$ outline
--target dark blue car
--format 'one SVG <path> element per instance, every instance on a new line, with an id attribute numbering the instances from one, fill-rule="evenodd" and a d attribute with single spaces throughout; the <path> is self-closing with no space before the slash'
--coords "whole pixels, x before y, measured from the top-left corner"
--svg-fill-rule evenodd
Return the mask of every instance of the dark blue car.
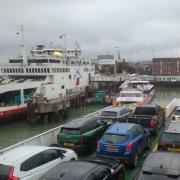
<path id="1" fill-rule="evenodd" d="M 120 159 L 122 159 L 125 164 L 128 164 L 132 166 L 132 167 L 136 167 L 138 162 L 138 159 L 141 154 L 144 150 L 144 149 L 149 148 L 150 144 L 150 140 L 149 138 L 150 134 L 148 130 L 143 128 L 142 126 L 138 124 L 126 123 L 122 123 L 116 122 L 108 128 L 100 140 L 98 141 L 96 150 L 97 156 L 112 157 Z"/>

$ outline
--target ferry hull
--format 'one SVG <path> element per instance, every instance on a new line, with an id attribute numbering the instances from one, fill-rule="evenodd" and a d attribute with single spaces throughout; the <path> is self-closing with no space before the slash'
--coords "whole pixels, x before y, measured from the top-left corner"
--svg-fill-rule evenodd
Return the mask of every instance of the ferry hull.
<path id="1" fill-rule="evenodd" d="M 17 119 L 23 116 L 26 116 L 27 114 L 27 105 L 22 105 L 18 106 L 15 106 L 3 108 L 1 109 L 0 107 L 0 123 L 4 123 L 10 121 L 14 119 Z"/>

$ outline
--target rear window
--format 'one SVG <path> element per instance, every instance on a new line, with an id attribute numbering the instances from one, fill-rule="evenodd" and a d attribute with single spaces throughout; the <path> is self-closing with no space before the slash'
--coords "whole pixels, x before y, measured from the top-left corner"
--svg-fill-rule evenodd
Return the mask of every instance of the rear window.
<path id="1" fill-rule="evenodd" d="M 146 173 L 142 173 L 142 171 L 139 176 L 136 180 L 153 180 L 151 179 L 156 180 L 161 180 L 159 179 L 164 180 L 179 180 L 180 178 L 180 177 L 176 177 L 175 175 L 174 178 L 172 174 L 172 177 L 161 174 Z"/>
<path id="2" fill-rule="evenodd" d="M 139 115 L 154 115 L 152 116 L 156 115 L 156 113 L 155 108 L 145 107 L 136 107 L 134 114 Z"/>
<path id="3" fill-rule="evenodd" d="M 8 178 L 12 168 L 12 166 L 4 165 L 0 164 L 0 180 L 8 180 Z"/>
<path id="4" fill-rule="evenodd" d="M 161 140 L 166 142 L 167 143 L 179 143 L 180 145 L 180 134 L 176 133 L 163 133 L 161 137 Z"/>
<path id="5" fill-rule="evenodd" d="M 179 115 L 180 117 L 180 110 L 175 110 L 174 115 Z"/>
<path id="6" fill-rule="evenodd" d="M 71 135 L 76 135 L 80 134 L 80 129 L 64 128 L 62 128 L 60 133 Z"/>
<path id="7" fill-rule="evenodd" d="M 102 138 L 102 140 L 110 143 L 117 144 L 122 143 L 128 140 L 128 136 L 127 135 L 123 135 L 109 134 L 104 134 Z"/>
<path id="8" fill-rule="evenodd" d="M 113 117 L 117 117 L 117 112 L 109 111 L 103 111 L 101 114 L 101 116 Z"/>

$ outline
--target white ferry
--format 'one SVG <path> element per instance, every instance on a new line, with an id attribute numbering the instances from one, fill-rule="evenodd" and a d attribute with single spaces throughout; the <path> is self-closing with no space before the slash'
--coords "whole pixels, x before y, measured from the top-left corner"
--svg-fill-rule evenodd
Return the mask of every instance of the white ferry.
<path id="1" fill-rule="evenodd" d="M 90 60 L 86 59 L 81 56 L 81 49 L 78 48 L 62 50 L 58 48 L 46 48 L 42 45 L 38 45 L 35 49 L 30 50 L 29 53 L 14 59 L 10 59 L 8 64 L 0 64 L 0 72 L 3 78 L 0 81 L 0 122 L 8 119 L 12 117 L 16 117 L 21 114 L 26 114 L 27 110 L 27 103 L 30 97 L 38 93 L 43 97 L 47 99 L 51 99 L 65 96 L 76 91 L 83 91 L 89 85 L 90 77 L 94 75 L 95 69 Z"/>
<path id="2" fill-rule="evenodd" d="M 132 105 L 148 104 L 152 99 L 154 97 L 155 89 L 154 91 L 154 86 L 147 81 L 135 80 L 130 80 L 132 81 L 128 81 L 128 82 L 124 87 L 123 89 L 120 89 L 119 95 L 116 99 L 114 103 L 115 105 L 118 104 L 127 104 L 131 106 Z"/>

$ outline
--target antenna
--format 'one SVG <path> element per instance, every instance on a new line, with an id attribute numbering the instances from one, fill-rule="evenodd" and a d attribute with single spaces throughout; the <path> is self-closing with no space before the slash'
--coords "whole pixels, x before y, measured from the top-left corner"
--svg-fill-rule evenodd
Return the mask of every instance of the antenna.
<path id="1" fill-rule="evenodd" d="M 24 38 L 24 25 L 20 25 L 20 29 L 21 33 L 17 32 L 16 34 L 21 34 L 21 41 L 22 41 L 20 45 L 22 48 L 23 64 L 27 64 L 27 56 L 25 47 Z"/>
<path id="2" fill-rule="evenodd" d="M 152 46 L 150 47 L 152 52 L 153 58 L 155 58 L 154 50 L 153 50 Z"/>

